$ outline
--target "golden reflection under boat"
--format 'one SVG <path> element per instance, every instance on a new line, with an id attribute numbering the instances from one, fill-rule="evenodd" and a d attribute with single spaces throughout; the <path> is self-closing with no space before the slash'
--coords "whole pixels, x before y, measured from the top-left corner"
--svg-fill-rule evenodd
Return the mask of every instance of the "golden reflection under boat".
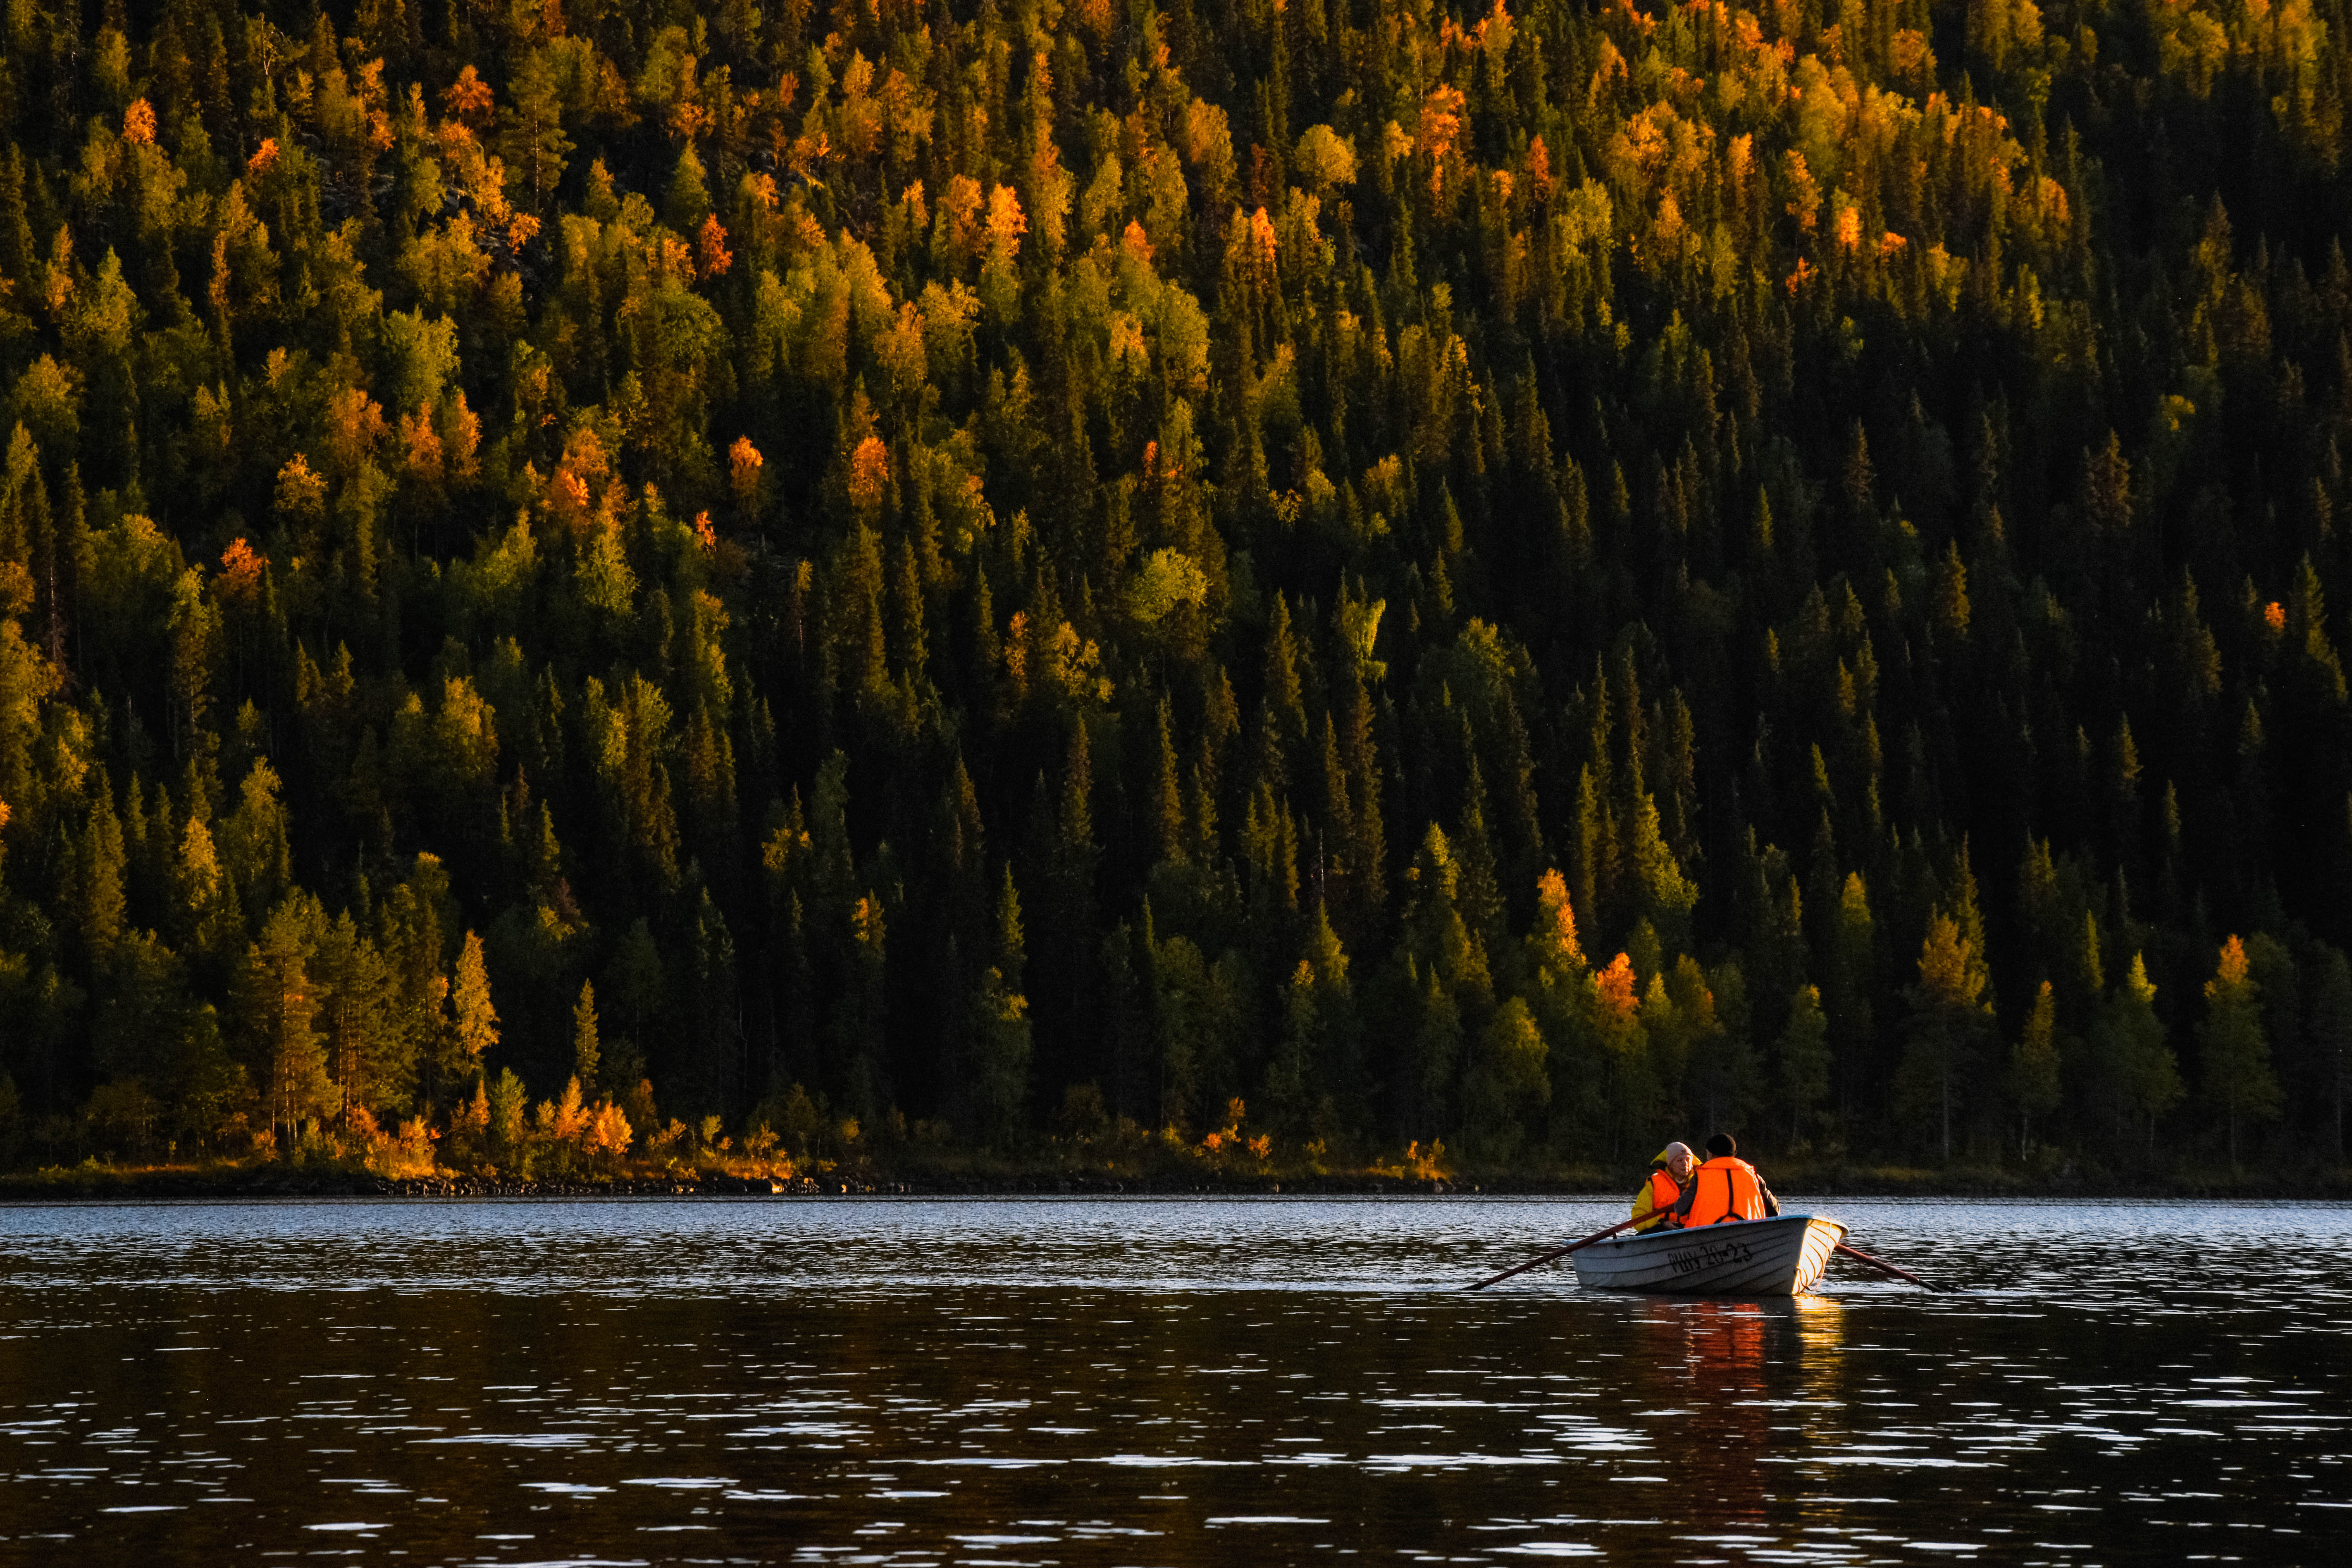
<path id="1" fill-rule="evenodd" d="M 1643 1300 L 1634 1310 L 1630 1324 L 1643 1370 L 1644 1397 L 1654 1401 L 1675 1426 L 1660 1433 L 1678 1484 L 1701 1522 L 1728 1524 L 1762 1521 L 1769 1509 L 1773 1475 L 1761 1461 L 1786 1435 L 1776 1431 L 1776 1407 L 1791 1391 L 1787 1371 L 1794 1366 L 1800 1396 L 1815 1394 L 1836 1377 L 1844 1332 L 1844 1308 L 1833 1299 L 1801 1294 L 1797 1297 L 1661 1299 Z"/>

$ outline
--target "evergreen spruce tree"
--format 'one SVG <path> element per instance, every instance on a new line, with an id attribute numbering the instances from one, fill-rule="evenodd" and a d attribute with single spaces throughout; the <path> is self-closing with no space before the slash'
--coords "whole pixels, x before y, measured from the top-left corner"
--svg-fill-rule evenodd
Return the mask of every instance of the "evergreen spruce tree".
<path id="1" fill-rule="evenodd" d="M 1023 989 L 1026 958 L 1019 899 L 1009 864 L 1004 868 L 993 924 L 991 960 L 972 999 L 972 1090 L 976 1121 L 985 1139 L 1001 1145 L 1008 1142 L 1017 1130 L 1028 1093 L 1033 1047 L 1027 1000 Z"/>
<path id="2" fill-rule="evenodd" d="M 1787 1018 L 1777 1043 L 1777 1088 L 1789 1120 L 1790 1149 L 1804 1148 L 1804 1130 L 1830 1092 L 1832 1063 L 1827 1025 L 1816 986 L 1803 985 L 1792 994 Z"/>
<path id="3" fill-rule="evenodd" d="M 2352 1091 L 2352 966 L 2340 949 L 2325 949 L 2312 1001 L 2310 1033 L 2330 1150 L 2339 1162 L 2344 1158 L 2344 1111 L 2348 1091 Z"/>
<path id="4" fill-rule="evenodd" d="M 2054 1111 L 2062 1102 L 2061 1056 L 2056 1037 L 2056 1011 L 2053 983 L 2042 981 L 2020 1037 L 2010 1055 L 2005 1089 L 2018 1120 L 2019 1152 L 2021 1158 L 2032 1154 L 2033 1121 Z"/>
<path id="5" fill-rule="evenodd" d="M 1956 1125 L 1965 1132 L 1973 1079 L 1991 1020 L 1987 975 L 1977 950 L 1953 917 L 1940 912 L 1933 916 L 1918 958 L 1918 982 L 1911 991 L 1907 1040 L 1897 1079 L 1897 1097 L 1908 1118 L 1931 1138 L 1941 1160 L 1951 1159 Z"/>
<path id="6" fill-rule="evenodd" d="M 304 908 L 290 899 L 273 910 L 257 941 L 249 944 L 243 974 L 245 1025 L 257 1079 L 262 1087 L 268 1122 L 282 1147 L 298 1137 L 306 1122 L 331 1113 L 335 1103 L 323 1040 L 315 1026 L 317 1000 L 308 971 L 309 947 Z"/>
<path id="7" fill-rule="evenodd" d="M 2261 1014 L 2261 990 L 2251 975 L 2245 944 L 2234 934 L 2221 946 L 2217 969 L 2204 987 L 2206 1012 L 2197 1030 L 2204 1098 L 2223 1122 L 2228 1157 L 2233 1169 L 2238 1166 L 2241 1127 L 2274 1119 L 2282 1110 L 2282 1099 Z"/>
<path id="8" fill-rule="evenodd" d="M 450 992 L 455 1025 L 451 1036 L 450 1077 L 459 1080 L 481 1075 L 488 1051 L 497 1045 L 500 1037 L 499 1015 L 493 1003 L 483 944 L 479 936 L 469 929 L 465 935 L 451 982 Z"/>
<path id="9" fill-rule="evenodd" d="M 579 1081 L 592 1089 L 599 1084 L 602 1056 L 593 982 L 583 980 L 572 1013 L 572 1071 Z"/>
<path id="10" fill-rule="evenodd" d="M 2185 1094 L 2175 1055 L 2155 1010 L 2156 986 L 2148 980 L 2144 956 L 2136 952 L 2126 975 L 2104 1002 L 2092 1032 L 2092 1058 L 2104 1100 L 2111 1110 L 2116 1144 L 2128 1152 L 2131 1129 L 2140 1131 L 2143 1156 L 2153 1159 L 2157 1122 L 2181 1101 Z"/>

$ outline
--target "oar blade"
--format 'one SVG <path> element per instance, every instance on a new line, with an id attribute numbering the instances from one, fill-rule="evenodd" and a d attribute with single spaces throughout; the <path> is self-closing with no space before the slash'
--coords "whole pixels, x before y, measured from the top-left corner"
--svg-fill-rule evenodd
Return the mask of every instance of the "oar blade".
<path id="1" fill-rule="evenodd" d="M 1946 1293 L 1916 1276 L 1898 1267 L 1886 1263 L 1843 1242 L 1839 1242 L 1834 1249 L 1880 1272 L 1913 1284 L 1931 1294 Z"/>
<path id="2" fill-rule="evenodd" d="M 1625 1229 L 1637 1222 L 1630 1218 L 1607 1228 L 1511 1268 L 1465 1288 L 1469 1290 L 1478 1290 L 1547 1263 L 1551 1262 Z"/>

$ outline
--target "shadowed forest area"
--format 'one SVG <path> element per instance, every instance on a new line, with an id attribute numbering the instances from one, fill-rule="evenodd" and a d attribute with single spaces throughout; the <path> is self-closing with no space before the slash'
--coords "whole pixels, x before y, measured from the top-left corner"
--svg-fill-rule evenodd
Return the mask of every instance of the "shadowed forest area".
<path id="1" fill-rule="evenodd" d="M 0 1157 L 18 1165 L 264 1162 L 547 1174 L 673 1168 L 1555 1174 L 1626 1169 L 1667 1137 L 1731 1126 L 1759 1158 L 2109 1180 L 2341 1163 L 2352 1030 L 2352 733 L 2326 604 L 2347 585 L 2352 327 L 2345 0 L 1783 0 L 1783 4 L 1145 0 L 5 0 L 0 114 Z"/>

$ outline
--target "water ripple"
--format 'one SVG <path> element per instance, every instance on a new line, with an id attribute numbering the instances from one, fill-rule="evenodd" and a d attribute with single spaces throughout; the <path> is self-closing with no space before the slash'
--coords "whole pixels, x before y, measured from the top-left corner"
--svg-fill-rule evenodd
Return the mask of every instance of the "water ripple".
<path id="1" fill-rule="evenodd" d="M 1953 1289 L 1934 1298 L 1838 1267 L 1817 1297 L 1769 1302 L 1595 1297 L 1555 1269 L 1475 1295 L 1458 1286 L 1622 1211 L 1579 1201 L 1225 1200 L 638 1202 L 79 1205 L 0 1208 L 0 1560 L 199 1563 L 326 1551 L 356 1562 L 612 1564 L 699 1561 L 1218 1563 L 1348 1553 L 1478 1563 L 1600 1555 L 1624 1562 L 2173 1561 L 2203 1553 L 2314 1562 L 2352 1506 L 2344 1434 L 2352 1418 L 2352 1212 L 2340 1205 L 1836 1202 L 1863 1244 Z"/>

